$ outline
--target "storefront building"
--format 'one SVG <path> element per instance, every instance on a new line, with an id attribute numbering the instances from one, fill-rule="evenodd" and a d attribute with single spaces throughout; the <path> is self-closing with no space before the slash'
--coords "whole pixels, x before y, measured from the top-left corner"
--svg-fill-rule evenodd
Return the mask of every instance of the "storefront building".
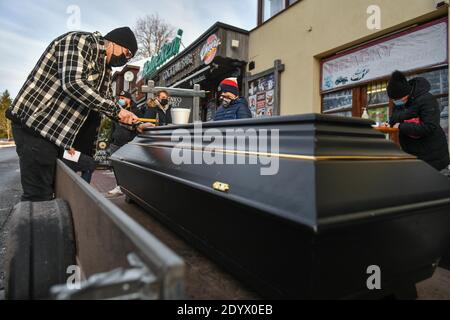
<path id="1" fill-rule="evenodd" d="M 140 67 L 132 64 L 128 64 L 121 71 L 113 73 L 112 84 L 113 96 L 115 97 L 123 90 L 132 93 L 137 91 L 137 79 Z"/>
<path id="2" fill-rule="evenodd" d="M 192 89 L 196 84 L 200 85 L 200 89 L 208 92 L 207 98 L 201 100 L 201 119 L 204 121 L 209 121 L 213 118 L 217 103 L 217 90 L 220 83 L 223 79 L 230 77 L 236 77 L 242 89 L 247 64 L 248 50 L 248 31 L 218 22 L 210 28 L 187 48 L 163 65 L 155 72 L 147 72 L 148 68 L 144 67 L 142 71 L 141 79 L 137 86 L 145 83 L 149 80 L 154 80 L 157 87 L 168 87 Z M 171 100 L 172 107 L 189 107 L 189 100 L 183 102 L 181 98 Z M 138 98 L 145 99 L 144 95 L 141 93 Z"/>
<path id="3" fill-rule="evenodd" d="M 405 71 L 409 77 L 422 76 L 429 80 L 432 87 L 431 92 L 439 101 L 441 109 L 441 125 L 448 135 L 449 130 L 448 105 L 449 88 L 448 81 L 448 6 L 445 1 L 429 0 L 380 0 L 375 2 L 370 0 L 342 0 L 338 1 L 324 0 L 256 0 L 258 4 L 258 25 L 249 35 L 249 62 L 247 71 L 246 94 L 251 104 L 261 116 L 315 113 L 360 117 L 366 107 L 371 118 L 378 122 L 387 122 L 391 107 L 386 91 L 387 82 L 393 70 Z M 269 101 L 275 100 L 276 107 L 268 113 Z M 262 80 L 254 82 L 259 76 L 263 76 Z M 379 18 L 380 26 L 375 25 Z M 270 74 L 266 80 L 264 74 Z"/>

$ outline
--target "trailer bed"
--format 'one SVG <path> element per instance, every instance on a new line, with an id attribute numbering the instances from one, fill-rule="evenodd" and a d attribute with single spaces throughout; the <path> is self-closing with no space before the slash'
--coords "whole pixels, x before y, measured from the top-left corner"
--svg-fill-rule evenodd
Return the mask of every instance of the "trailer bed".
<path id="1" fill-rule="evenodd" d="M 178 236 L 146 212 L 141 208 L 135 204 L 130 204 L 125 201 L 125 196 L 108 198 L 133 219 L 146 229 L 183 259 L 186 265 L 185 291 L 188 299 L 201 300 L 250 300 L 261 299 L 258 295 L 241 283 L 215 263 L 203 254 L 191 246 Z M 113 174 L 109 171 L 96 171 L 94 175 L 92 185 L 101 192 L 106 195 L 108 191 L 114 188 L 116 184 Z"/>

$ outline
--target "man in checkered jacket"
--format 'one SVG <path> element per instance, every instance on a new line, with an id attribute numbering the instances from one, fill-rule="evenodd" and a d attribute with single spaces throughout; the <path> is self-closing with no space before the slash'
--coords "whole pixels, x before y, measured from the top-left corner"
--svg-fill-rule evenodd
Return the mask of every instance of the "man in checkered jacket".
<path id="1" fill-rule="evenodd" d="M 129 27 L 114 29 L 103 38 L 99 33 L 71 32 L 63 35 L 52 41 L 41 57 L 6 114 L 13 124 L 13 133 L 20 161 L 21 177 L 23 192 L 22 201 L 48 201 L 54 198 L 53 184 L 57 157 L 61 149 L 69 150 L 83 125 L 91 113 L 98 112 L 127 125 L 135 123 L 139 120 L 134 114 L 119 107 L 113 100 L 111 86 L 111 68 L 123 66 L 133 57 L 137 50 L 137 40 Z"/>

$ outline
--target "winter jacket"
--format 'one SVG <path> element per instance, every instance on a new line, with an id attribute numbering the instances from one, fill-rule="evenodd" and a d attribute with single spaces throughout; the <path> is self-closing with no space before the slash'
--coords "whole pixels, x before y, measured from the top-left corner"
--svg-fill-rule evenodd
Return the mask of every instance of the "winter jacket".
<path id="1" fill-rule="evenodd" d="M 88 156 L 93 157 L 95 153 L 96 145 L 98 134 L 98 130 L 100 126 L 101 120 L 101 116 L 96 112 L 91 112 L 81 128 L 74 142 L 73 147 L 76 150 Z"/>
<path id="2" fill-rule="evenodd" d="M 234 120 L 252 118 L 252 115 L 247 103 L 246 99 L 241 97 L 231 102 L 231 103 L 228 107 L 220 106 L 215 115 L 214 121 Z"/>
<path id="3" fill-rule="evenodd" d="M 72 146 L 79 131 L 91 111 L 100 112 L 112 118 L 116 118 L 120 110 L 112 99 L 111 80 L 111 69 L 107 67 L 105 41 L 99 33 L 70 32 L 57 38 L 49 45 L 32 71 L 13 103 L 6 113 L 8 118 L 14 122 L 20 124 L 61 147 L 68 149 Z"/>
<path id="4" fill-rule="evenodd" d="M 401 147 L 406 152 L 413 155 L 426 162 L 438 170 L 442 170 L 450 164 L 448 145 L 444 131 L 440 126 L 440 110 L 439 105 L 435 97 L 430 93 L 431 85 L 425 78 L 415 78 L 409 82 L 413 89 L 406 105 L 402 107 L 394 107 L 393 113 L 390 119 L 390 125 L 393 126 L 400 122 L 399 133 Z"/>
<path id="5" fill-rule="evenodd" d="M 116 122 L 113 122 L 111 141 L 110 142 L 115 145 L 119 147 L 121 147 L 133 140 L 136 136 L 137 134 L 135 130 L 130 130 L 129 126 L 124 126 Z M 134 104 L 130 107 L 130 111 L 140 118 L 142 118 L 144 113 L 144 112 L 133 103 Z"/>
<path id="6" fill-rule="evenodd" d="M 150 119 L 158 119 L 158 126 L 164 126 L 172 123 L 171 107 L 169 105 L 169 108 L 165 111 L 160 108 L 154 99 L 147 101 L 147 107 L 144 112 L 143 118 Z"/>

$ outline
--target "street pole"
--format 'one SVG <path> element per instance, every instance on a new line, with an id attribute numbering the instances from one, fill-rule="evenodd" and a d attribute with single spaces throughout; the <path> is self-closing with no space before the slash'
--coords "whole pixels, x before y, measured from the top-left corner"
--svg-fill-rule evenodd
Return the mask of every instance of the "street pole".
<path id="1" fill-rule="evenodd" d="M 195 83 L 194 88 L 193 109 L 192 111 L 193 113 L 193 121 L 194 123 L 200 121 L 201 117 L 200 119 L 200 85 Z"/>
<path id="2" fill-rule="evenodd" d="M 7 122 L 7 137 L 8 141 L 11 140 L 11 135 L 12 137 L 11 131 L 12 127 L 11 129 L 11 123 L 8 119 Z"/>

